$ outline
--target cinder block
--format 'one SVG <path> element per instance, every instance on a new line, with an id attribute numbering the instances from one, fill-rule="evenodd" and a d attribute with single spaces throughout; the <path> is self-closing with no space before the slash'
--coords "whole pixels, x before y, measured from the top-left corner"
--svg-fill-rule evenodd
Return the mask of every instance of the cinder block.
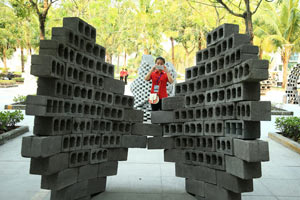
<path id="1" fill-rule="evenodd" d="M 214 136 L 202 136 L 198 137 L 195 137 L 195 149 L 198 150 L 213 152 L 216 151 L 215 138 Z"/>
<path id="2" fill-rule="evenodd" d="M 201 93 L 190 94 L 192 95 L 186 95 L 185 98 L 185 106 L 188 107 L 195 107 L 204 106 L 205 102 L 205 97 L 206 97 L 204 92 L 199 92 Z"/>
<path id="3" fill-rule="evenodd" d="M 107 162 L 104 162 L 99 164 L 98 171 L 98 175 L 96 176 L 101 177 L 112 176 L 117 174 L 118 168 L 118 162 L 116 161 L 111 161 Z"/>
<path id="4" fill-rule="evenodd" d="M 92 121 L 91 119 L 83 118 L 73 118 L 72 131 L 72 133 L 85 133 L 87 134 L 91 132 L 92 126 Z"/>
<path id="5" fill-rule="evenodd" d="M 82 69 L 77 68 L 72 64 L 67 63 L 66 65 L 66 69 L 65 80 L 71 83 L 81 84 L 85 84 L 85 77 L 86 79 L 85 71 L 81 70 Z"/>
<path id="6" fill-rule="evenodd" d="M 222 136 L 224 136 L 224 128 L 225 130 L 224 122 L 219 120 L 217 121 L 204 121 L 204 125 L 203 123 L 204 129 L 204 135 Z"/>
<path id="7" fill-rule="evenodd" d="M 65 27 L 53 27 L 52 30 L 52 34 L 51 38 L 52 40 L 56 40 L 67 44 L 71 46 L 73 48 L 77 50 L 80 50 L 80 46 L 84 44 L 81 43 L 81 40 L 85 41 L 84 40 L 82 37 L 77 34 L 76 34 L 71 30 Z"/>
<path id="8" fill-rule="evenodd" d="M 221 171 L 217 171 L 217 180 L 218 186 L 223 187 L 223 188 L 236 193 L 248 192 L 252 192 L 253 190 L 253 181 L 252 179 L 248 180 L 241 179 L 226 172 Z"/>
<path id="9" fill-rule="evenodd" d="M 225 135 L 228 136 L 236 138 L 247 139 L 253 139 L 260 138 L 260 122 L 258 121 L 252 121 L 234 120 L 227 120 L 229 121 L 225 121 Z"/>
<path id="10" fill-rule="evenodd" d="M 269 153 L 268 142 L 260 140 L 246 140 L 234 139 L 234 155 L 239 158 L 248 162 L 252 162 L 269 161 Z"/>
<path id="11" fill-rule="evenodd" d="M 163 127 L 163 135 L 166 136 L 179 136 L 184 134 L 184 124 L 182 123 L 168 123 L 170 124 L 165 124 L 161 127 Z"/>
<path id="12" fill-rule="evenodd" d="M 184 125 L 184 135 L 191 136 L 196 136 L 203 135 L 203 129 L 204 129 L 203 125 L 203 121 L 194 121 L 192 122 L 185 122 Z"/>
<path id="13" fill-rule="evenodd" d="M 146 148 L 151 149 L 173 149 L 174 147 L 174 138 L 170 137 L 151 137 L 149 138 L 148 139 L 148 147 Z"/>
<path id="14" fill-rule="evenodd" d="M 87 196 L 88 186 L 88 181 L 81 181 L 83 182 L 78 182 L 72 185 L 67 187 L 60 190 L 52 190 L 51 192 L 51 196 L 50 200 L 68 200 L 79 199 Z"/>
<path id="15" fill-rule="evenodd" d="M 242 120 L 249 121 L 270 121 L 271 119 L 271 102 L 267 101 L 246 101 L 242 102 L 238 102 L 237 105 L 237 118 Z"/>
<path id="16" fill-rule="evenodd" d="M 128 153 L 128 149 L 126 148 L 117 148 L 115 149 L 109 149 L 108 152 L 108 161 L 126 161 L 127 159 Z"/>
<path id="17" fill-rule="evenodd" d="M 70 48 L 64 44 L 60 42 L 53 40 L 41 40 L 40 43 L 39 55 L 46 55 L 53 56 L 65 62 L 68 62 L 69 60 L 69 52 Z"/>
<path id="18" fill-rule="evenodd" d="M 163 134 L 162 126 L 154 124 L 148 124 L 136 123 L 132 125 L 132 134 L 134 135 L 138 135 L 155 136 L 162 136 Z"/>
<path id="19" fill-rule="evenodd" d="M 216 175 L 216 170 L 207 167 L 190 165 L 182 163 L 175 163 L 175 173 L 177 177 L 188 178 L 200 181 L 208 182 L 209 183 L 216 184 L 217 180 Z"/>
<path id="20" fill-rule="evenodd" d="M 102 140 L 101 142 L 101 135 L 97 134 L 88 134 L 84 133 L 83 135 L 82 133 L 82 147 L 80 148 L 85 149 L 90 149 L 99 148 L 101 144 Z"/>
<path id="21" fill-rule="evenodd" d="M 125 109 L 124 112 L 124 120 L 130 122 L 143 122 L 143 118 L 144 112 L 141 110 Z"/>
<path id="22" fill-rule="evenodd" d="M 226 102 L 245 101 L 245 100 L 250 101 L 259 101 L 260 99 L 260 83 L 258 82 L 254 82 L 256 83 L 245 83 L 235 84 L 231 86 L 227 87 L 226 86 L 225 92 L 226 90 Z"/>
<path id="23" fill-rule="evenodd" d="M 72 118 L 68 117 L 47 117 L 35 116 L 34 123 L 34 127 L 33 131 L 34 135 L 43 136 L 62 135 L 66 134 L 70 134 L 72 130 Z"/>
<path id="24" fill-rule="evenodd" d="M 90 152 L 89 163 L 94 164 L 100 163 L 102 162 L 106 162 L 108 159 L 109 155 L 108 155 L 109 153 L 107 149 L 99 148 L 97 149 L 92 149 Z"/>
<path id="25" fill-rule="evenodd" d="M 92 122 L 92 133 L 102 134 L 103 133 L 110 133 L 113 129 L 112 130 L 113 126 L 113 125 L 112 121 L 105 120 L 99 119 L 93 119 Z"/>
<path id="26" fill-rule="evenodd" d="M 59 78 L 63 79 L 66 73 L 65 64 L 57 59 L 53 56 L 49 56 L 45 55 L 46 56 L 40 55 L 32 55 L 31 58 L 31 71 L 30 73 L 35 76 L 49 78 Z"/>
<path id="27" fill-rule="evenodd" d="M 112 78 L 114 78 L 114 65 L 107 63 L 103 61 L 99 61 L 97 62 L 96 63 L 96 72 L 97 74 Z"/>
<path id="28" fill-rule="evenodd" d="M 77 17 L 67 17 L 63 18 L 63 27 L 69 28 L 71 30 L 80 34 L 86 38 L 87 39 L 93 41 L 91 42 L 95 42 L 96 38 L 96 30 L 95 28 L 84 21 Z"/>
<path id="29" fill-rule="evenodd" d="M 43 175 L 41 181 L 41 187 L 42 189 L 55 190 L 59 190 L 66 187 L 76 183 L 77 182 L 78 174 L 78 170 L 77 168 L 74 168 L 70 169 L 66 169 L 55 174 L 51 175 Z"/>
<path id="30" fill-rule="evenodd" d="M 86 165 L 90 162 L 91 152 L 90 150 L 76 150 L 78 151 L 73 151 L 70 153 L 69 160 L 69 167 L 71 168 L 73 167 L 77 167 L 81 166 Z"/>
<path id="31" fill-rule="evenodd" d="M 220 103 L 224 103 L 225 102 L 225 98 L 227 94 L 225 93 L 225 89 L 223 88 L 219 89 L 210 90 L 205 92 L 205 105 L 211 105 Z"/>
<path id="32" fill-rule="evenodd" d="M 114 101 L 114 97 L 115 95 L 113 93 L 104 91 L 105 90 L 95 90 L 94 93 L 94 103 L 106 105 L 113 105 Z"/>
<path id="33" fill-rule="evenodd" d="M 87 193 L 91 195 L 93 195 L 99 193 L 104 192 L 106 188 L 106 177 L 98 177 L 100 178 L 96 178 L 88 180 L 88 188 Z"/>
<path id="34" fill-rule="evenodd" d="M 167 162 L 183 162 L 182 155 L 182 151 L 177 149 L 165 149 L 164 152 L 164 161 Z"/>
<path id="35" fill-rule="evenodd" d="M 143 136 L 129 135 L 123 135 L 121 138 L 121 146 L 127 148 L 146 148 L 147 144 L 147 136 Z"/>
<path id="36" fill-rule="evenodd" d="M 113 134 L 106 134 L 102 135 L 101 143 L 101 147 L 104 148 L 114 148 L 121 147 L 122 144 L 121 135 Z"/>
<path id="37" fill-rule="evenodd" d="M 114 100 L 113 102 L 115 106 L 117 106 L 125 108 L 133 108 L 134 104 L 134 98 L 133 96 L 129 96 L 125 95 L 115 94 L 113 98 Z"/>
<path id="38" fill-rule="evenodd" d="M 241 194 L 239 193 L 235 193 L 228 190 L 222 188 L 217 185 L 212 184 L 208 183 L 205 183 L 205 198 L 210 200 L 241 200 Z"/>
<path id="39" fill-rule="evenodd" d="M 151 123 L 154 124 L 163 124 L 170 123 L 174 122 L 174 112 L 172 111 L 154 111 L 152 112 L 151 113 Z"/>
<path id="40" fill-rule="evenodd" d="M 185 108 L 186 109 L 179 109 L 174 111 L 174 122 L 184 122 L 193 121 L 195 118 L 195 114 L 194 109 L 190 108 L 189 109 Z"/>
<path id="41" fill-rule="evenodd" d="M 184 108 L 185 98 L 181 96 L 173 96 L 175 97 L 171 97 L 163 98 L 162 101 L 162 110 L 172 110 L 180 108 Z"/>
<path id="42" fill-rule="evenodd" d="M 233 150 L 234 148 L 233 143 L 233 139 L 229 137 L 217 137 L 216 140 L 216 151 L 219 152 L 229 155 L 233 155 Z"/>
<path id="43" fill-rule="evenodd" d="M 174 148 L 179 149 L 192 149 L 196 148 L 196 139 L 195 137 L 185 136 L 181 136 L 177 137 L 166 137 L 172 139 L 173 139 L 173 144 Z"/>
<path id="44" fill-rule="evenodd" d="M 39 158 L 39 157 L 43 158 L 51 156 L 61 152 L 61 146 L 62 138 L 61 136 L 41 137 L 31 136 L 27 136 L 29 137 L 23 137 L 22 142 L 22 156 L 25 157 Z"/>
<path id="45" fill-rule="evenodd" d="M 105 77 L 104 80 L 104 87 L 106 91 L 118 94 L 124 94 L 125 87 L 125 83 L 122 81 L 111 78 L 109 78 Z"/>
<path id="46" fill-rule="evenodd" d="M 83 139 L 82 134 L 72 134 L 70 135 L 64 135 L 62 138 L 61 149 L 62 147 L 62 152 L 68 152 L 76 150 L 78 150 L 82 149 L 83 145 Z"/>
<path id="47" fill-rule="evenodd" d="M 214 169 L 225 170 L 225 165 L 224 154 L 213 152 L 209 152 L 190 150 L 185 150 L 182 155 L 183 159 L 186 164 L 200 165 L 209 167 Z"/>
<path id="48" fill-rule="evenodd" d="M 95 164 L 97 165 L 86 165 L 78 168 L 78 182 L 84 181 L 90 179 L 97 177 L 98 173 L 98 171 L 99 165 Z"/>
<path id="49" fill-rule="evenodd" d="M 236 157 L 226 155 L 225 158 L 226 168 L 226 172 L 231 174 L 242 179 L 247 179 L 260 178 L 262 175 L 261 162 L 248 162 L 240 159 Z"/>
<path id="50" fill-rule="evenodd" d="M 54 174 L 67 168 L 68 168 L 69 164 L 68 160 L 69 156 L 69 154 L 67 153 L 60 153 L 53 156 L 45 158 L 33 158 L 31 159 L 30 168 L 30 174 L 49 175 Z"/>
<path id="51" fill-rule="evenodd" d="M 129 122 L 122 122 L 112 121 L 112 132 L 116 134 L 126 135 L 130 135 L 132 132 L 132 124 Z"/>
<path id="52" fill-rule="evenodd" d="M 234 24 L 226 24 L 226 23 L 221 25 L 209 33 L 208 33 L 206 38 L 208 47 L 227 37 L 235 33 L 238 33 L 239 31 L 239 26 Z"/>
<path id="53" fill-rule="evenodd" d="M 185 188 L 187 192 L 191 194 L 200 196 L 204 197 L 205 193 L 204 188 L 204 183 L 203 181 L 193 180 L 195 179 L 186 178 L 185 184 Z"/>

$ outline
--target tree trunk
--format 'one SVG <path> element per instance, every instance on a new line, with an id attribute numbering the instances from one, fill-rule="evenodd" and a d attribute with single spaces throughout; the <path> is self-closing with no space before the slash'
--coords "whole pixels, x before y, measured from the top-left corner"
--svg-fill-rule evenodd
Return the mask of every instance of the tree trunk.
<path id="1" fill-rule="evenodd" d="M 117 60 L 117 73 L 121 72 L 120 71 L 119 67 L 120 61 L 120 55 L 118 53 Z"/>
<path id="2" fill-rule="evenodd" d="M 287 77 L 287 73 L 289 60 L 291 55 L 291 47 L 289 46 L 285 46 L 287 47 L 283 47 L 282 54 L 281 54 L 283 66 L 283 75 L 282 88 L 286 89 Z"/>
<path id="3" fill-rule="evenodd" d="M 200 32 L 198 39 L 198 50 L 201 50 L 202 48 L 202 36 Z"/>
<path id="4" fill-rule="evenodd" d="M 263 50 L 261 46 L 259 48 L 259 59 L 262 59 L 263 55 Z"/>
<path id="5" fill-rule="evenodd" d="M 21 69 L 23 73 L 24 71 L 24 50 L 22 46 L 21 48 Z"/>
<path id="6" fill-rule="evenodd" d="M 146 47 L 144 50 L 144 55 L 149 55 L 149 51 Z"/>
<path id="7" fill-rule="evenodd" d="M 172 37 L 170 37 L 172 50 L 172 63 L 175 67 L 175 57 L 174 44 L 174 38 Z"/>
<path id="8" fill-rule="evenodd" d="M 2 52 L 3 54 L 2 60 L 4 65 L 4 71 L 7 71 L 8 70 L 7 65 L 7 59 L 6 54 L 6 50 L 4 47 Z"/>
<path id="9" fill-rule="evenodd" d="M 252 45 L 253 43 L 254 34 L 253 31 L 252 14 L 252 13 L 250 9 L 250 1 L 248 0 L 244 0 L 246 6 L 246 10 L 243 17 L 244 17 L 246 29 L 246 33 L 250 36 L 250 41 Z"/>
<path id="10" fill-rule="evenodd" d="M 124 61 L 124 68 L 126 68 L 126 64 L 127 54 L 125 50 Z"/>
<path id="11" fill-rule="evenodd" d="M 39 25 L 40 31 L 40 40 L 45 40 L 45 23 L 46 17 L 45 17 L 42 15 L 39 16 L 40 27 Z"/>

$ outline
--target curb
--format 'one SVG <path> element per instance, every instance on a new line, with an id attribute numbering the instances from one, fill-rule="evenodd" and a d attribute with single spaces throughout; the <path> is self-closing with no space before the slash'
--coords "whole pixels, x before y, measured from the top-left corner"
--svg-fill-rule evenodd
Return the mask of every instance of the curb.
<path id="1" fill-rule="evenodd" d="M 17 87 L 19 85 L 16 84 L 14 85 L 0 85 L 0 88 L 6 88 Z"/>
<path id="2" fill-rule="evenodd" d="M 25 110 L 26 109 L 26 105 L 5 105 L 4 109 L 11 110 Z"/>
<path id="3" fill-rule="evenodd" d="M 4 144 L 5 143 L 9 140 L 14 138 L 25 133 L 29 131 L 29 127 L 27 126 L 22 126 L 18 128 L 7 132 L 0 135 L 0 145 Z"/>
<path id="4" fill-rule="evenodd" d="M 269 138 L 279 143 L 293 151 L 299 154 L 300 154 L 300 144 L 294 141 L 279 134 L 270 132 L 269 131 L 268 136 Z"/>
<path id="5" fill-rule="evenodd" d="M 289 115 L 293 116 L 293 112 L 291 111 L 271 111 L 271 115 Z"/>

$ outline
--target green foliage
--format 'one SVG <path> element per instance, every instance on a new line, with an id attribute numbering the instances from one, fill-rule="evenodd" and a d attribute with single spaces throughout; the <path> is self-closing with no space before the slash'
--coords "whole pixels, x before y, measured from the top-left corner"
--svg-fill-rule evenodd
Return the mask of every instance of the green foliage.
<path id="1" fill-rule="evenodd" d="M 26 97 L 28 97 L 23 95 L 20 95 L 16 96 L 13 98 L 13 102 L 18 103 L 25 103 L 26 101 Z"/>
<path id="2" fill-rule="evenodd" d="M 24 78 L 20 77 L 16 77 L 16 78 L 11 79 L 14 80 L 17 82 L 24 82 Z"/>
<path id="3" fill-rule="evenodd" d="M 15 127 L 15 125 L 19 122 L 21 122 L 24 118 L 24 116 L 20 110 L 15 110 L 14 112 L 6 111 L 4 111 L 0 112 L 0 132 L 6 131 L 11 127 Z"/>
<path id="4" fill-rule="evenodd" d="M 0 85 L 13 85 L 17 82 L 15 80 L 0 80 Z"/>
<path id="5" fill-rule="evenodd" d="M 283 136 L 290 138 L 296 141 L 300 141 L 300 117 L 278 117 L 280 118 L 276 118 L 275 125 L 277 130 L 279 130 Z"/>

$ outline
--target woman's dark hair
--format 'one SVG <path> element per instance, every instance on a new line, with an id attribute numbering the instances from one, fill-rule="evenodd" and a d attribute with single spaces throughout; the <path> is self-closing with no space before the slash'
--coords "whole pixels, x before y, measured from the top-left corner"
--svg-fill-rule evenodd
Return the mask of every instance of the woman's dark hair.
<path id="1" fill-rule="evenodd" d="M 157 60 L 162 60 L 165 65 L 165 59 L 162 57 L 160 56 L 156 58 L 155 62 L 156 64 Z"/>

